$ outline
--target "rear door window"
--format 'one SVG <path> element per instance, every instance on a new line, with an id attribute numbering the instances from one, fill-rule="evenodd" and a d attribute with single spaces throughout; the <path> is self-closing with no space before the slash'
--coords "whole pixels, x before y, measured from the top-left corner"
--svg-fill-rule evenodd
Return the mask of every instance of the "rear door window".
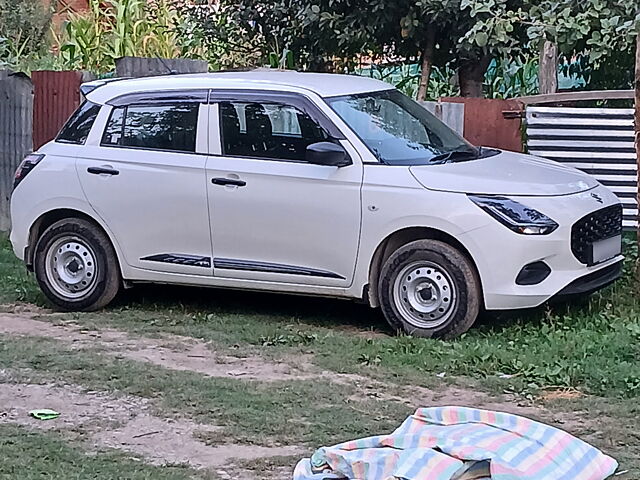
<path id="1" fill-rule="evenodd" d="M 63 127 L 56 139 L 57 143 L 67 143 L 80 145 L 85 143 L 95 120 L 100 110 L 101 106 L 88 101 L 85 101 L 74 113 Z"/>
<path id="2" fill-rule="evenodd" d="M 196 102 L 180 102 L 178 103 L 142 105 L 132 105 L 114 108 L 103 134 L 102 145 L 180 152 L 195 152 L 197 128 L 200 104 Z"/>

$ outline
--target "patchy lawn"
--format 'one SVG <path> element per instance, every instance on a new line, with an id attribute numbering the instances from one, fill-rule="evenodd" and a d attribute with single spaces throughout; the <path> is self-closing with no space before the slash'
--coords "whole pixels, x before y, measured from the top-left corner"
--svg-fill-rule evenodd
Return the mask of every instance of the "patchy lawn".
<path id="1" fill-rule="evenodd" d="M 318 446 L 366 435 L 388 432 L 417 406 L 456 404 L 509 411 L 529 416 L 568 430 L 616 457 L 629 472 L 619 478 L 640 478 L 640 406 L 640 304 L 633 291 L 630 270 L 636 253 L 632 250 L 624 280 L 578 305 L 557 305 L 520 313 L 484 315 L 477 326 L 459 340 L 446 342 L 392 335 L 379 312 L 350 302 L 279 295 L 146 285 L 124 292 L 107 311 L 83 314 L 52 314 L 34 282 L 13 255 L 5 238 L 0 240 L 0 330 L 0 396 L 0 455 L 9 452 L 16 457 L 0 473 L 12 472 L 12 478 L 34 478 L 47 464 L 19 465 L 29 463 L 30 449 L 51 451 L 51 472 L 67 464 L 77 478 L 174 478 L 287 478 L 295 461 Z M 66 410 L 58 420 L 38 423 L 24 415 L 29 402 L 24 399 L 38 398 L 63 408 L 75 398 L 83 414 Z M 162 464 L 179 465 L 154 474 Z M 102 415 L 92 407 L 106 404 Z"/>
<path id="2" fill-rule="evenodd" d="M 88 455 L 77 445 L 63 441 L 54 434 L 35 432 L 29 429 L 13 425 L 0 425 L 0 451 L 2 458 L 0 465 L 0 477 L 9 479 L 39 480 L 44 478 L 109 480 L 118 479 L 139 480 L 152 480 L 187 479 L 192 478 L 188 467 L 170 467 L 159 468 L 148 465 L 135 458 L 131 458 L 117 452 L 103 452 L 93 455 Z"/>

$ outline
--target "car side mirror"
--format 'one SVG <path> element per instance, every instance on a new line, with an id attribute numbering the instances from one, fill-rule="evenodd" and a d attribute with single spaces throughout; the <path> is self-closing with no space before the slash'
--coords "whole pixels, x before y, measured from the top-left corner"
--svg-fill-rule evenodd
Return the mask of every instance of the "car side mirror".
<path id="1" fill-rule="evenodd" d="M 331 142 L 318 142 L 309 145 L 306 150 L 306 159 L 309 163 L 321 165 L 341 167 L 353 164 L 347 153 L 342 146 L 336 144 Z"/>

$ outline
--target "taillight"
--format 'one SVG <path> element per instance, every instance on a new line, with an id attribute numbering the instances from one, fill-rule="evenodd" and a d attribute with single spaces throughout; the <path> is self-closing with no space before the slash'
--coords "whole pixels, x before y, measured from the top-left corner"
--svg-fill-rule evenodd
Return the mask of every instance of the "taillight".
<path id="1" fill-rule="evenodd" d="M 45 156 L 44 154 L 32 154 L 27 155 L 18 167 L 15 173 L 13 187 L 15 188 L 26 176 Z"/>

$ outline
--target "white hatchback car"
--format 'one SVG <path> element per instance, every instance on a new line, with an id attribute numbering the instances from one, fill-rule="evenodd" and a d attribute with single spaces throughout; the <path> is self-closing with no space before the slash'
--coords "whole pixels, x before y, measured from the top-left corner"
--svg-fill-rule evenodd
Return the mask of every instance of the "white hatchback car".
<path id="1" fill-rule="evenodd" d="M 358 299 L 380 308 L 393 328 L 421 336 L 451 338 L 471 328 L 481 308 L 496 310 L 535 307 L 557 295 L 592 292 L 614 281 L 621 274 L 621 206 L 615 195 L 588 175 L 560 164 L 531 156 L 472 146 L 416 103 L 381 81 L 354 76 L 268 71 L 255 71 L 95 82 L 84 86 L 86 100 L 54 140 L 26 158 L 17 171 L 12 199 L 12 241 L 16 255 L 34 272 L 43 291 L 54 304 L 66 310 L 95 310 L 108 304 L 123 285 L 150 282 L 258 290 Z"/>

